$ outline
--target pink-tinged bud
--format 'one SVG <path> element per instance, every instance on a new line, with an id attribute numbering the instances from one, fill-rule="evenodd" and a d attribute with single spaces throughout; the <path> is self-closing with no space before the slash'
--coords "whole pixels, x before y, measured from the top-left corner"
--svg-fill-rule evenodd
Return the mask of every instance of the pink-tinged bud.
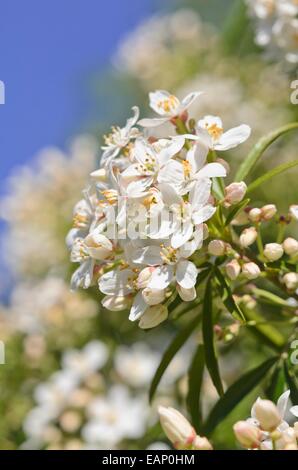
<path id="1" fill-rule="evenodd" d="M 132 303 L 132 299 L 131 297 L 117 296 L 105 296 L 102 301 L 101 304 L 102 302 L 103 307 L 111 311 L 120 311 L 128 309 L 131 305 Z"/>
<path id="2" fill-rule="evenodd" d="M 274 431 L 277 428 L 281 421 L 281 417 L 278 410 L 276 406 L 271 400 L 265 400 L 258 398 L 253 407 L 255 416 L 259 423 L 262 430 L 270 432 Z"/>
<path id="3" fill-rule="evenodd" d="M 225 202 L 230 205 L 231 204 L 235 204 L 241 201 L 243 198 L 246 192 L 247 188 L 246 184 L 243 182 L 234 182 L 225 188 Z"/>
<path id="4" fill-rule="evenodd" d="M 106 182 L 107 178 L 106 170 L 102 168 L 97 170 L 96 170 L 91 173 L 90 176 L 91 178 L 97 182 Z"/>
<path id="5" fill-rule="evenodd" d="M 192 445 L 192 449 L 195 450 L 213 450 L 213 448 L 210 442 L 209 441 L 206 437 L 201 437 L 197 435 L 194 440 Z"/>
<path id="6" fill-rule="evenodd" d="M 230 172 L 230 166 L 227 161 L 221 158 L 218 158 L 217 157 L 216 162 L 220 164 L 225 168 L 227 176 Z"/>
<path id="7" fill-rule="evenodd" d="M 240 211 L 235 217 L 232 221 L 231 224 L 235 226 L 239 226 L 244 225 L 250 222 L 249 221 L 248 215 L 246 211 Z"/>
<path id="8" fill-rule="evenodd" d="M 298 254 L 298 241 L 293 238 L 289 237 L 288 238 L 284 240 L 283 245 L 284 250 L 287 255 L 292 256 L 297 256 Z"/>
<path id="9" fill-rule="evenodd" d="M 239 276 L 241 269 L 241 268 L 238 262 L 234 259 L 235 260 L 232 260 L 225 265 L 225 268 L 227 276 L 232 280 L 234 280 Z"/>
<path id="10" fill-rule="evenodd" d="M 233 427 L 234 433 L 237 439 L 241 445 L 247 449 L 252 449 L 257 448 L 260 446 L 262 434 L 258 427 L 251 424 L 246 421 L 238 421 Z"/>
<path id="11" fill-rule="evenodd" d="M 257 229 L 256 231 L 255 227 L 250 227 L 245 229 L 244 229 L 240 236 L 240 243 L 241 247 L 245 248 L 253 244 L 257 238 Z"/>
<path id="12" fill-rule="evenodd" d="M 291 205 L 289 209 L 289 212 L 290 216 L 296 220 L 298 220 L 298 205 Z"/>
<path id="13" fill-rule="evenodd" d="M 220 256 L 224 255 L 226 247 L 226 243 L 221 240 L 212 240 L 208 245 L 208 250 L 209 254 L 216 256 Z"/>
<path id="14" fill-rule="evenodd" d="M 145 267 L 139 274 L 137 280 L 137 285 L 138 289 L 141 289 L 146 288 L 151 278 L 154 268 L 152 267 Z"/>
<path id="15" fill-rule="evenodd" d="M 249 211 L 248 216 L 249 220 L 253 222 L 258 222 L 260 221 L 262 216 L 262 212 L 261 209 L 257 208 L 254 208 Z"/>
<path id="16" fill-rule="evenodd" d="M 282 279 L 288 290 L 293 291 L 297 289 L 298 287 L 298 273 L 292 272 L 285 274 Z"/>
<path id="17" fill-rule="evenodd" d="M 184 288 L 182 287 L 177 283 L 176 287 L 179 295 L 182 300 L 188 302 L 194 300 L 197 296 L 197 295 L 195 287 L 189 288 Z"/>
<path id="18" fill-rule="evenodd" d="M 179 412 L 173 408 L 160 406 L 158 410 L 161 425 L 165 433 L 168 438 L 176 448 L 182 449 L 189 449 L 196 437 L 196 433 L 194 429 L 185 417 Z"/>
<path id="19" fill-rule="evenodd" d="M 168 308 L 163 305 L 154 305 L 156 306 L 149 307 L 145 312 L 140 319 L 139 323 L 139 327 L 142 329 L 148 329 L 156 327 L 158 325 L 167 319 L 168 315 Z"/>
<path id="20" fill-rule="evenodd" d="M 252 262 L 247 263 L 243 264 L 242 269 L 242 274 L 243 274 L 245 278 L 249 279 L 249 280 L 258 278 L 261 272 L 259 267 L 256 263 Z"/>
<path id="21" fill-rule="evenodd" d="M 268 243 L 270 244 L 266 244 L 264 250 L 264 254 L 267 259 L 267 260 L 272 262 L 277 260 L 281 258 L 283 255 L 283 246 L 277 243 Z"/>
<path id="22" fill-rule="evenodd" d="M 275 205 L 273 204 L 267 204 L 261 208 L 262 218 L 263 220 L 267 221 L 271 219 L 277 213 L 277 209 Z"/>
<path id="23" fill-rule="evenodd" d="M 163 302 L 165 298 L 165 289 L 159 290 L 161 289 L 156 289 L 146 288 L 142 291 L 142 295 L 145 301 L 148 305 L 155 305 L 159 304 Z"/>

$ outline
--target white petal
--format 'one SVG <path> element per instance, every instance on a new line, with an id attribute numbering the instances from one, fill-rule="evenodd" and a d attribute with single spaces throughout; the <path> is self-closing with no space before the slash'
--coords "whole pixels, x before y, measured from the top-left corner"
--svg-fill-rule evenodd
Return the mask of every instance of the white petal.
<path id="1" fill-rule="evenodd" d="M 211 180 L 206 178 L 198 181 L 195 184 L 191 190 L 189 196 L 189 200 L 192 206 L 193 210 L 194 211 L 200 208 L 206 204 L 210 196 L 211 186 Z"/>
<path id="2" fill-rule="evenodd" d="M 226 175 L 226 170 L 223 165 L 219 163 L 213 162 L 215 163 L 210 163 L 205 165 L 196 175 L 197 180 L 198 179 L 208 177 L 206 178 L 219 177 L 225 177 Z"/>
<path id="3" fill-rule="evenodd" d="M 186 260 L 182 260 L 178 262 L 177 266 L 176 275 L 176 279 L 178 283 L 182 288 L 189 289 L 195 286 L 198 272 L 198 270 L 195 265 L 191 262 Z"/>
<path id="4" fill-rule="evenodd" d="M 139 125 L 143 127 L 149 128 L 153 127 L 157 127 L 167 122 L 168 122 L 169 119 L 167 118 L 144 118 L 139 121 L 138 124 Z"/>
<path id="5" fill-rule="evenodd" d="M 190 301 L 194 300 L 196 297 L 197 296 L 195 287 L 189 288 L 191 289 L 186 289 L 177 284 L 177 290 L 179 295 L 182 300 L 187 302 Z"/>
<path id="6" fill-rule="evenodd" d="M 142 195 L 152 183 L 153 181 L 153 177 L 144 177 L 132 182 L 128 185 L 126 190 L 128 197 L 138 197 L 142 196 Z"/>
<path id="7" fill-rule="evenodd" d="M 192 217 L 195 224 L 198 225 L 210 219 L 216 211 L 216 208 L 210 205 L 207 205 L 205 206 L 197 211 L 198 212 L 193 213 Z"/>
<path id="8" fill-rule="evenodd" d="M 193 173 L 197 173 L 205 163 L 209 150 L 211 143 L 208 142 L 208 146 L 202 139 L 194 144 L 192 148 L 188 151 L 186 159 L 190 163 Z"/>
<path id="9" fill-rule="evenodd" d="M 290 390 L 288 390 L 282 394 L 279 398 L 277 402 L 277 407 L 280 415 L 282 419 L 284 418 L 286 411 L 289 398 L 290 394 Z"/>
<path id="10" fill-rule="evenodd" d="M 139 319 L 148 307 L 148 306 L 143 297 L 141 291 L 139 291 L 135 298 L 132 306 L 130 311 L 129 318 L 130 321 L 135 321 Z"/>
<path id="11" fill-rule="evenodd" d="M 164 266 L 159 266 L 153 271 L 152 276 L 149 282 L 147 287 L 154 289 L 165 289 L 171 282 L 173 278 L 173 266 L 169 265 L 162 265 Z"/>
<path id="12" fill-rule="evenodd" d="M 99 288 L 101 292 L 107 295 L 113 295 L 124 296 L 131 292 L 132 288 L 129 282 L 129 278 L 134 278 L 134 273 L 129 269 L 125 269 L 121 271 L 117 270 L 113 270 L 106 273 L 101 276 L 98 283 L 99 284 Z"/>
<path id="13" fill-rule="evenodd" d="M 89 288 L 91 284 L 93 276 L 94 262 L 94 260 L 88 259 L 80 265 L 80 266 L 73 274 L 71 278 L 70 284 L 71 286 L 71 290 L 75 290 L 81 287 L 85 289 Z"/>
<path id="14" fill-rule="evenodd" d="M 132 106 L 133 116 L 127 120 L 125 127 L 126 132 L 128 133 L 133 126 L 135 125 L 139 118 L 139 108 L 136 106 L 134 106 L 133 108 Z"/>
<path id="15" fill-rule="evenodd" d="M 291 406 L 290 411 L 294 416 L 298 418 L 298 405 L 296 405 L 292 407 Z"/>
<path id="16" fill-rule="evenodd" d="M 183 200 L 171 185 L 166 183 L 159 183 L 159 188 L 162 194 L 162 196 L 164 203 L 170 206 L 173 204 L 182 204 Z"/>
<path id="17" fill-rule="evenodd" d="M 171 246 L 176 249 L 182 246 L 186 242 L 190 239 L 193 233 L 193 224 L 189 222 L 181 225 L 180 230 L 175 231 L 171 238 Z"/>
<path id="18" fill-rule="evenodd" d="M 194 92 L 190 93 L 182 100 L 181 105 L 181 110 L 184 110 L 188 108 L 199 95 L 203 94 L 203 92 Z"/>
<path id="19" fill-rule="evenodd" d="M 250 135 L 251 131 L 250 127 L 244 124 L 237 127 L 233 128 L 222 134 L 222 135 L 218 143 L 215 144 L 214 148 L 217 150 L 221 151 L 230 149 L 235 147 L 240 144 L 246 140 L 247 140 Z"/>
<path id="20" fill-rule="evenodd" d="M 184 172 L 183 165 L 179 162 L 175 160 L 171 160 L 159 171 L 158 178 L 157 178 L 159 183 L 165 183 L 171 185 L 177 186 L 177 187 L 183 183 L 184 179 Z"/>
<path id="21" fill-rule="evenodd" d="M 148 246 L 146 247 L 137 249 L 132 255 L 132 261 L 137 264 L 143 264 L 151 266 L 158 265 L 162 263 L 162 259 L 160 254 L 161 250 L 160 246 Z"/>
<path id="22" fill-rule="evenodd" d="M 172 140 L 166 139 L 161 139 L 155 143 L 153 143 L 153 148 L 155 149 L 160 166 L 164 165 L 167 162 L 183 148 L 185 141 L 184 137 L 182 136 L 177 136 L 177 137 L 170 139 Z"/>

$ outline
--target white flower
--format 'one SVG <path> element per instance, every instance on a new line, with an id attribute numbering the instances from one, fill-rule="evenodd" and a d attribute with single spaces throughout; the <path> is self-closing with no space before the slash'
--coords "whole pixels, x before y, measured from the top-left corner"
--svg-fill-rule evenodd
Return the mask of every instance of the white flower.
<path id="1" fill-rule="evenodd" d="M 216 116 L 209 115 L 198 121 L 196 132 L 198 136 L 200 136 L 208 148 L 215 150 L 220 151 L 228 150 L 237 146 L 247 140 L 250 135 L 251 131 L 250 126 L 243 124 L 224 132 L 222 120 Z"/>
<path id="2" fill-rule="evenodd" d="M 150 103 L 150 107 L 158 114 L 163 117 L 159 118 L 146 119 L 142 119 L 137 123 L 144 127 L 155 127 L 165 123 L 181 115 L 192 103 L 202 92 L 195 92 L 191 93 L 184 98 L 181 102 L 176 96 L 172 95 L 168 92 L 163 90 L 157 90 L 157 91 L 149 93 Z"/>
<path id="3" fill-rule="evenodd" d="M 98 370 L 102 368 L 106 364 L 108 357 L 108 350 L 105 344 L 99 340 L 95 340 L 90 342 L 81 350 L 69 350 L 64 353 L 62 360 L 62 364 L 63 368 L 72 372 L 77 377 L 81 380 L 81 379 Z"/>
<path id="4" fill-rule="evenodd" d="M 117 157 L 121 150 L 126 147 L 129 143 L 131 139 L 135 138 L 138 134 L 138 130 L 134 127 L 138 120 L 139 116 L 139 108 L 135 106 L 132 109 L 133 113 L 133 117 L 128 119 L 125 126 L 121 128 L 117 127 L 112 128 L 112 132 L 107 136 L 105 136 L 105 141 L 106 145 L 102 147 L 104 151 L 101 158 L 101 164 L 106 166 L 116 157 Z"/>

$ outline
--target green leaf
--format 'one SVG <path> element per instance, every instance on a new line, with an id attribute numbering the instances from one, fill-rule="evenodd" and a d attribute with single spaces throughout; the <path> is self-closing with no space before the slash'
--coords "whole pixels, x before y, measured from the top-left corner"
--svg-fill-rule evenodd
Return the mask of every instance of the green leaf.
<path id="1" fill-rule="evenodd" d="M 285 340 L 283 336 L 278 329 L 271 325 L 264 317 L 254 310 L 245 308 L 245 314 L 247 322 L 245 326 L 257 337 L 265 344 L 266 344 L 272 348 L 276 351 L 281 351 L 285 344 Z"/>
<path id="2" fill-rule="evenodd" d="M 277 306 L 291 308 L 291 307 L 288 302 L 284 299 L 278 296 L 277 295 L 265 290 L 257 288 L 253 288 L 252 290 L 253 294 L 259 298 L 259 299 L 264 300 L 268 303 L 272 305 L 276 305 Z M 293 308 L 298 308 L 296 307 L 292 307 Z"/>
<path id="3" fill-rule="evenodd" d="M 246 206 L 247 206 L 250 201 L 250 199 L 248 198 L 240 202 L 234 206 L 233 207 L 228 214 L 225 222 L 225 226 L 228 226 L 231 222 L 242 209 Z"/>
<path id="4" fill-rule="evenodd" d="M 188 410 L 191 417 L 191 421 L 197 432 L 199 433 L 201 429 L 201 423 L 200 400 L 201 389 L 203 381 L 203 376 L 205 363 L 204 350 L 204 346 L 200 343 L 193 357 L 188 373 L 188 392 L 186 400 Z"/>
<path id="5" fill-rule="evenodd" d="M 205 353 L 205 359 L 208 370 L 213 383 L 219 395 L 223 395 L 223 388 L 220 375 L 214 341 L 214 326 L 213 322 L 212 299 L 212 292 L 211 279 L 209 278 L 207 282 L 203 306 L 202 329 L 204 345 Z"/>
<path id="6" fill-rule="evenodd" d="M 242 377 L 232 384 L 223 396 L 218 401 L 211 411 L 204 427 L 204 432 L 207 436 L 210 435 L 218 424 L 225 419 L 228 414 L 238 405 L 240 401 L 258 385 L 266 375 L 271 368 L 277 361 L 279 357 L 274 357 L 267 360 L 257 367 L 245 373 Z"/>
<path id="7" fill-rule="evenodd" d="M 245 323 L 245 318 L 243 314 L 243 313 L 235 302 L 230 288 L 220 270 L 216 266 L 215 270 L 215 274 L 217 279 L 219 283 L 219 286 L 220 296 L 225 306 L 235 319 L 236 319 L 242 322 L 240 323 Z"/>
<path id="8" fill-rule="evenodd" d="M 265 391 L 266 395 L 268 399 L 276 403 L 278 399 L 283 392 L 284 390 L 284 376 L 281 364 L 277 364 L 272 373 L 270 379 L 269 383 Z"/>
<path id="9" fill-rule="evenodd" d="M 298 383 L 296 378 L 294 374 L 289 369 L 288 365 L 285 361 L 284 364 L 284 372 L 286 381 L 290 390 L 290 394 L 291 400 L 293 404 L 294 405 L 298 404 Z"/>
<path id="10" fill-rule="evenodd" d="M 170 344 L 164 354 L 156 372 L 151 383 L 149 394 L 149 398 L 150 402 L 151 402 L 162 377 L 173 358 L 179 350 L 184 344 L 195 330 L 201 318 L 199 314 L 193 321 L 188 324 L 188 326 L 179 333 Z"/>
<path id="11" fill-rule="evenodd" d="M 258 141 L 241 165 L 237 173 L 236 174 L 235 181 L 243 181 L 247 176 L 255 165 L 266 149 L 278 138 L 286 133 L 290 131 L 298 128 L 298 123 L 294 122 L 296 123 L 291 123 L 281 127 L 265 136 Z"/>
<path id="12" fill-rule="evenodd" d="M 293 160 L 295 161 L 288 162 L 280 165 L 265 173 L 265 174 L 258 178 L 249 185 L 247 189 L 247 193 L 248 193 L 254 190 L 259 186 L 266 182 L 272 178 L 280 174 L 285 171 L 298 165 L 298 160 Z"/>

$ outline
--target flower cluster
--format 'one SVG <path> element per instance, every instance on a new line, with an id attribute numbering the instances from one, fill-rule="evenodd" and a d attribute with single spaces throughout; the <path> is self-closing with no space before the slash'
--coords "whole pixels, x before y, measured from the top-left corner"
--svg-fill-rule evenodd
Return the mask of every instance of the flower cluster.
<path id="1" fill-rule="evenodd" d="M 276 405 L 271 401 L 258 398 L 254 404 L 251 411 L 251 417 L 245 421 L 239 421 L 234 426 L 234 432 L 237 439 L 242 446 L 249 449 L 270 450 L 298 450 L 298 424 L 297 420 L 291 427 L 286 420 L 287 405 L 290 394 L 289 390 L 281 395 Z M 298 417 L 298 406 L 294 406 L 289 410 L 292 416 Z"/>
<path id="2" fill-rule="evenodd" d="M 272 54 L 278 53 L 284 56 L 287 61 L 291 63 L 298 63 L 297 45 L 298 25 L 298 4 L 296 0 L 246 0 L 252 15 L 256 20 L 256 43 L 261 46 L 269 47 Z"/>
<path id="3" fill-rule="evenodd" d="M 208 235 L 207 223 L 214 215 L 220 198 L 216 189 L 227 172 L 225 162 L 217 159 L 215 152 L 234 148 L 250 136 L 250 127 L 244 124 L 225 131 L 220 117 L 208 115 L 197 121 L 188 118 L 188 109 L 194 100 L 200 96 L 199 92 L 190 93 L 181 101 L 175 96 L 163 90 L 150 93 L 150 106 L 160 117 L 139 120 L 139 108 L 133 107 L 134 114 L 123 128 L 113 128 L 112 133 L 105 138 L 100 168 L 90 174 L 93 182 L 85 192 L 85 196 L 74 208 L 74 225 L 67 237 L 67 243 L 71 251 L 71 260 L 81 264 L 72 277 L 71 284 L 73 289 L 80 287 L 86 288 L 97 283 L 100 291 L 104 296 L 102 303 L 105 308 L 116 311 L 130 308 L 130 321 L 138 320 L 141 328 L 152 328 L 166 319 L 168 315 L 167 306 L 174 298 L 177 292 L 183 301 L 193 301 L 196 297 L 196 280 L 199 271 L 194 260 Z M 242 200 L 244 183 L 235 183 L 226 187 L 222 203 L 227 207 Z M 154 137 L 154 129 L 169 123 L 173 125 L 173 132 L 161 138 Z M 141 132 L 137 124 L 146 130 Z"/>

